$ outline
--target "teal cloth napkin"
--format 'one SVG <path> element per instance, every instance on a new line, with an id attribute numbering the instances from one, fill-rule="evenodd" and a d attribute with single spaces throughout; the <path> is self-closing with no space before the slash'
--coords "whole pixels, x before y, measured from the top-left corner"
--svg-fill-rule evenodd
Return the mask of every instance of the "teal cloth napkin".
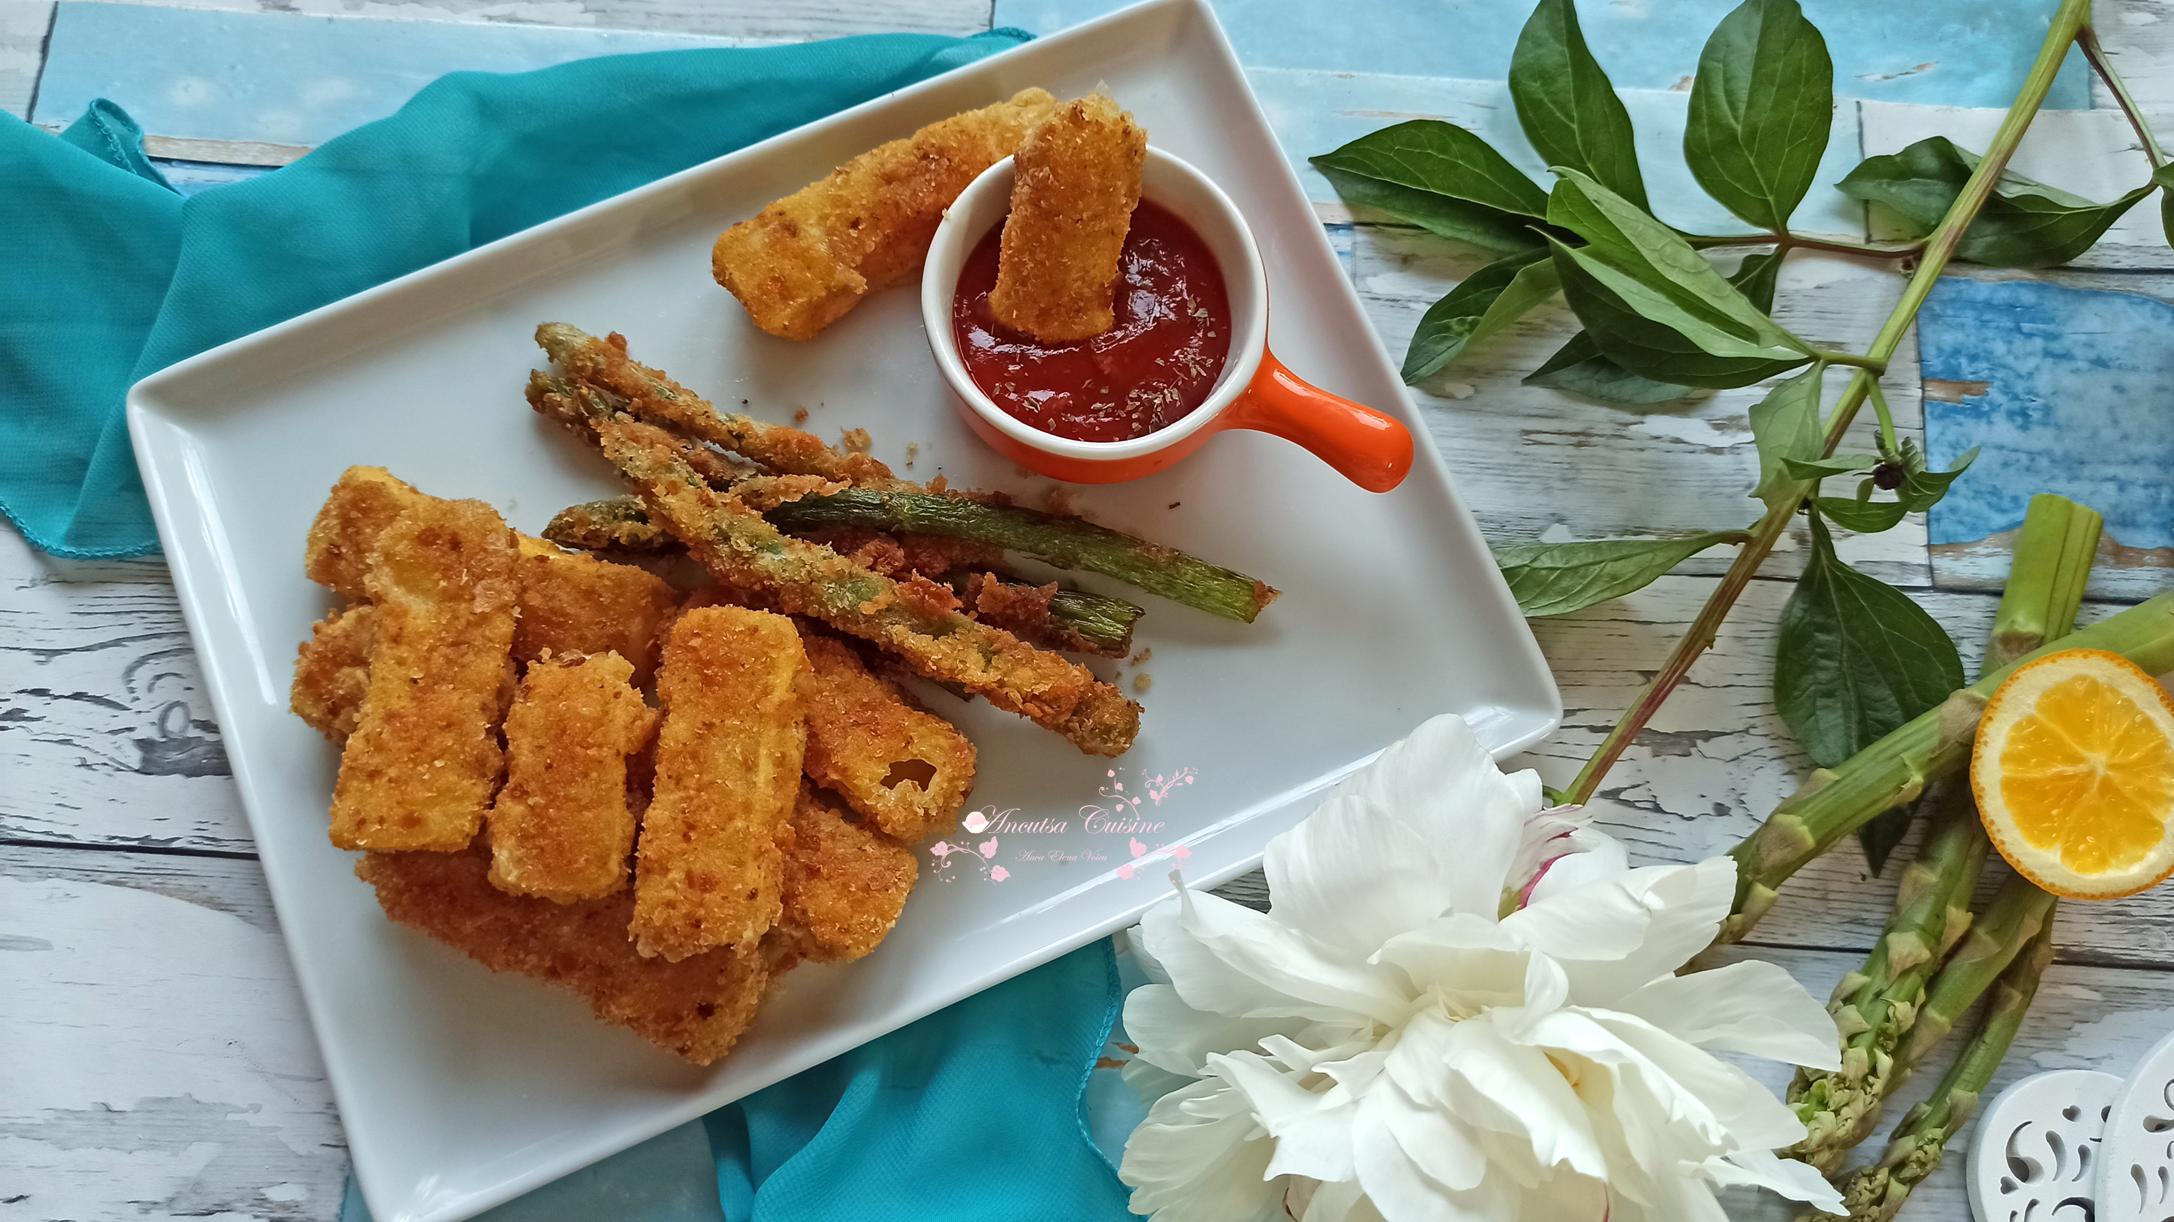
<path id="1" fill-rule="evenodd" d="M 997 30 L 966 39 L 890 34 L 780 47 L 689 50 L 596 58 L 522 74 L 455 73 L 425 88 L 395 115 L 346 133 L 281 171 L 181 198 L 142 154 L 138 129 L 119 108 L 101 100 L 59 139 L 0 114 L 0 231 L 7 251 L 0 283 L 0 511 L 38 548 L 74 558 L 131 555 L 154 551 L 157 542 L 127 438 L 121 405 L 129 383 L 187 356 L 532 225 L 1027 40 L 1023 31 Z"/>
<path id="2" fill-rule="evenodd" d="M 10 250 L 0 287 L 0 509 L 36 547 L 76 558 L 141 554 L 158 545 L 122 420 L 129 383 L 189 355 L 534 224 L 1023 41 L 1026 34 L 1002 29 L 964 40 L 899 34 L 775 48 L 698 50 L 600 58 L 518 75 L 455 74 L 428 86 L 397 114 L 337 138 L 286 169 L 182 199 L 141 152 L 141 133 L 121 109 L 103 100 L 58 138 L 0 115 L 0 229 Z M 1119 989 L 1108 943 L 1087 947 L 712 1115 L 705 1128 L 681 1129 L 492 1212 L 502 1222 L 611 1218 L 625 1222 L 816 1222 L 887 1217 L 962 1222 L 1044 1216 L 1088 1221 L 1127 1217 L 1123 1190 L 1083 1124 L 1082 1097 L 1115 1015 Z M 348 1219 L 367 1219 L 351 1192 Z"/>

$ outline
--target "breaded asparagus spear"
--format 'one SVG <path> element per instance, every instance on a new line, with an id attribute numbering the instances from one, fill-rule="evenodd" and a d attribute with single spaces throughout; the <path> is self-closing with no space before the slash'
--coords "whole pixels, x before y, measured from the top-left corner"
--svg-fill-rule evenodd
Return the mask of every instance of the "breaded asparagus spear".
<path id="1" fill-rule="evenodd" d="M 921 588 L 922 583 L 895 581 L 825 547 L 787 536 L 742 503 L 709 487 L 674 451 L 670 437 L 626 419 L 599 416 L 590 421 L 605 454 L 641 496 L 650 513 L 683 541 L 692 555 L 728 586 L 758 592 L 786 612 L 812 617 L 894 653 L 922 677 L 953 684 L 1058 732 L 1089 754 L 1116 755 L 1129 748 L 1138 731 L 1139 706 L 1077 664 L 948 608 L 949 592 Z"/>
<path id="2" fill-rule="evenodd" d="M 912 487 L 894 478 L 888 466 L 870 456 L 834 449 L 804 430 L 767 424 L 742 414 L 724 412 L 655 369 L 634 361 L 627 355 L 624 338 L 616 333 L 602 340 L 567 324 L 548 323 L 538 326 L 536 340 L 569 377 L 609 396 L 602 406 L 740 455 L 776 473 L 821 476 L 857 484 Z"/>

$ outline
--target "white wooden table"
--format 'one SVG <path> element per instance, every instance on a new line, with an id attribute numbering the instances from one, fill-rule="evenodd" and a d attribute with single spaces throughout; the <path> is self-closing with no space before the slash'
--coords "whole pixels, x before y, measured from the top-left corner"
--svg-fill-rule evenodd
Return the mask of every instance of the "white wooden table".
<path id="1" fill-rule="evenodd" d="M 346 1166 L 344 1144 L 168 578 L 158 559 L 87 564 L 46 559 L 0 528 L 0 1220 L 184 1217 L 329 1219 L 337 1213 Z M 1738 524 L 1749 519 L 1753 461 L 1740 391 L 1647 417 L 1629 416 L 1516 385 L 1562 334 L 1561 319 L 1539 319 L 1470 366 L 1415 392 L 1481 524 L 1496 538 L 1591 536 Z M 1772 624 L 1795 570 L 1801 538 L 1773 558 L 1705 662 L 1609 779 L 1608 824 L 1648 860 L 1686 860 L 1721 852 L 1749 831 L 1807 768 L 1771 709 Z M 2070 1065 L 2123 1069 L 2174 1023 L 2174 899 L 2162 894 L 2062 913 L 2060 955 L 2005 1074 Z M 316 0 L 300 7 L 434 23 L 595 25 L 759 42 L 901 28 L 957 33 L 1046 17 L 1066 4 L 975 0 L 789 0 L 711 6 L 643 0 Z M 1538 627 L 1569 704 L 1565 728 L 1532 761 L 1558 783 L 1566 779 L 1692 616 L 1719 568 L 1703 561 L 1621 602 Z M 1861 958 L 1886 915 L 1892 881 L 1867 882 L 1856 852 L 1844 849 L 1805 872 L 1761 929 L 1754 953 L 1781 960 L 1819 994 Z M 1271 66 L 1254 76 L 1292 151 L 1303 153 L 1411 113 L 1456 113 L 1473 91 L 1410 77 Z M 1425 306 L 1473 265 L 1429 238 L 1352 224 L 1325 190 L 1317 201 L 1381 334 L 1399 352 Z M 1916 520 L 1887 535 L 1850 544 L 1848 559 L 1911 590 L 1965 643 L 1982 637 L 2001 569 L 1997 547 L 1932 548 Z M 1805 260 L 1784 284 L 1785 320 L 1827 340 L 1862 346 L 1892 302 L 1898 282 L 1879 269 Z M 2102 0 L 2101 29 L 2147 106 L 2174 116 L 2174 5 L 2165 0 Z M 2174 297 L 2174 261 L 2144 209 L 2065 283 Z M 275 133 L 171 134 L 153 125 L 154 151 L 186 160 L 176 179 L 203 182 L 291 158 L 300 147 Z M 30 113 L 56 5 L 48 0 L 0 0 L 0 109 Z M 2059 116 L 2025 159 L 2058 162 L 2128 145 L 2118 117 L 2102 112 Z M 2174 582 L 2165 550 L 2135 549 L 2105 561 L 2089 616 Z M 1927 114 L 1867 104 L 1857 116 L 1866 149 L 1914 140 Z M 1906 1217 L 1965 1217 L 1956 1156 Z M 1913 348 L 1890 384 L 1905 426 L 1920 424 Z M 186 9 L 293 10 L 284 0 L 175 0 Z M 144 45 L 134 82 L 157 85 L 161 47 Z M 1256 20 L 1264 4 L 1231 2 L 1226 15 Z M 1677 33 L 1693 55 L 1706 23 Z"/>

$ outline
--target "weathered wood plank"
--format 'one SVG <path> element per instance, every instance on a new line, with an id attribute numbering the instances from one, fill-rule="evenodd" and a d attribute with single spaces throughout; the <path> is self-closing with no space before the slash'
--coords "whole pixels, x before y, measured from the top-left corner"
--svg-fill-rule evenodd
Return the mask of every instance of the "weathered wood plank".
<path id="1" fill-rule="evenodd" d="M 0 0 L 0 111 L 21 118 L 28 116 L 43 57 L 46 34 L 51 23 L 54 6 L 51 0 Z"/>
<path id="2" fill-rule="evenodd" d="M 83 563 L 40 557 L 13 530 L 0 530 L 0 778 L 0 839 L 243 850 L 251 844 L 169 577 L 159 560 Z"/>
<path id="3" fill-rule="evenodd" d="M 336 1216 L 346 1167 L 344 1140 L 283 947 L 269 919 L 255 862 L 18 848 L 0 849 L 0 953 L 8 956 L 8 987 L 0 990 L 0 1030 L 8 1048 L 7 1090 L 0 1092 L 0 1217 L 30 1219 L 205 1216 L 324 1220 Z"/>

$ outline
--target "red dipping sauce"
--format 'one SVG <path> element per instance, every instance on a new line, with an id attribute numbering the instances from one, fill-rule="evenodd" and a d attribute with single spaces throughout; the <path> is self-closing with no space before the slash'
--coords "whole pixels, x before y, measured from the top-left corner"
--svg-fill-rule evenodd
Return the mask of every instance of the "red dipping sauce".
<path id="1" fill-rule="evenodd" d="M 953 324 L 959 353 L 974 383 L 1007 414 L 1044 432 L 1079 441 L 1119 441 L 1142 437 L 1171 425 L 1199 408 L 1212 390 L 1229 354 L 1231 319 L 1223 278 L 1215 259 L 1198 235 L 1171 212 L 1143 199 L 1134 212 L 1120 258 L 1112 330 L 1085 340 L 1048 345 L 996 322 L 987 301 L 997 279 L 1001 225 L 991 229 L 964 263 L 953 302 Z"/>

